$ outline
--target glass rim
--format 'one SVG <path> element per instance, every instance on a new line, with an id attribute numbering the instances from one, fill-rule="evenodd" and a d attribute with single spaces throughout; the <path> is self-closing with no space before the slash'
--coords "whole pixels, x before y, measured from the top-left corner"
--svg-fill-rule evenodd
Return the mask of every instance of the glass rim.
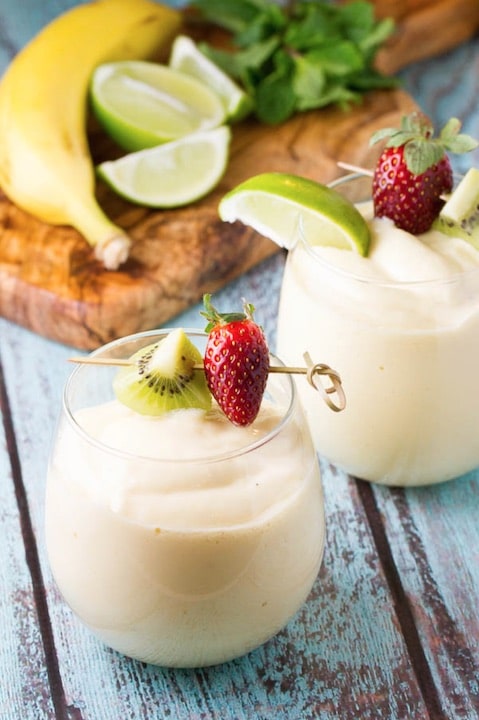
<path id="1" fill-rule="evenodd" d="M 76 433 L 91 445 L 108 455 L 127 460 L 132 460 L 155 463 L 162 465 L 174 463 L 186 465 L 191 464 L 206 464 L 219 463 L 246 455 L 272 441 L 291 421 L 297 402 L 297 390 L 293 379 L 288 373 L 283 375 L 284 379 L 288 384 L 290 397 L 286 410 L 282 413 L 280 421 L 265 435 L 234 450 L 201 456 L 193 456 L 185 458 L 172 456 L 160 458 L 114 448 L 93 437 L 76 419 L 69 398 L 74 384 L 82 373 L 91 371 L 91 366 L 79 363 L 70 374 L 66 381 L 62 395 L 62 406 L 63 412 L 69 424 Z M 165 336 L 175 328 L 171 327 L 143 331 L 127 335 L 109 342 L 92 351 L 88 356 L 92 358 L 100 356 L 130 342 L 142 339 L 146 340 Z M 207 333 L 197 328 L 183 328 L 185 333 L 190 337 L 196 337 L 207 338 Z M 286 366 L 276 355 L 270 352 L 270 358 L 280 366 Z"/>
<path id="2" fill-rule="evenodd" d="M 328 260 L 315 251 L 315 246 L 310 244 L 306 239 L 301 215 L 299 215 L 297 225 L 298 238 L 307 253 L 320 265 L 325 269 L 340 277 L 374 287 L 390 289 L 426 288 L 447 286 L 467 281 L 469 277 L 474 277 L 479 274 L 479 266 L 451 273 L 446 277 L 412 280 L 384 280 L 377 278 L 373 278 L 359 274 L 338 266 Z M 333 190 L 351 181 L 367 178 L 370 174 L 357 171 L 335 178 L 326 185 Z M 297 247 L 298 243 L 293 246 L 293 250 Z M 455 180 L 460 177 L 455 174 Z"/>

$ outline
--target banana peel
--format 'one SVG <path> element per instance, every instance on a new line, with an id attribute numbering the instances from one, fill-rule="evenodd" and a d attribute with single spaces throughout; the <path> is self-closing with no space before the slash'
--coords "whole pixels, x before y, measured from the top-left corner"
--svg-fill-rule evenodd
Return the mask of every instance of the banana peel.
<path id="1" fill-rule="evenodd" d="M 95 199 L 95 171 L 89 149 L 86 130 L 89 82 L 93 69 L 103 62 L 128 59 L 147 59 L 157 55 L 169 46 L 181 27 L 182 19 L 178 11 L 150 0 L 95 0 L 75 7 L 56 18 L 14 57 L 0 82 L 0 186 L 12 202 L 43 221 L 52 224 L 70 225 L 77 229 L 94 249 L 95 255 L 109 269 L 115 270 L 127 259 L 131 242 L 127 234 L 106 216 Z"/>

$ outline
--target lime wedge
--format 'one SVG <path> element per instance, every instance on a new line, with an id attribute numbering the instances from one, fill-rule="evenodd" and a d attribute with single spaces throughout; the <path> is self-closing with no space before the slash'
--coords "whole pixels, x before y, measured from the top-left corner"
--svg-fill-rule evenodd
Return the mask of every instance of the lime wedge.
<path id="1" fill-rule="evenodd" d="M 190 133 L 213 128 L 222 124 L 225 118 L 224 106 L 218 95 L 197 79 L 166 66 L 146 61 L 118 61 L 97 66 L 92 76 L 90 90 L 93 111 L 101 125 L 120 146 L 128 151 L 136 151 L 185 136 Z"/>
<path id="2" fill-rule="evenodd" d="M 352 203 L 333 189 L 309 179 L 285 173 L 265 173 L 250 178 L 233 189 L 222 198 L 218 209 L 221 220 L 232 222 L 238 220 L 287 249 L 291 249 L 296 241 L 299 220 L 301 220 L 305 236 L 310 245 L 326 245 L 354 251 L 365 257 L 368 253 L 370 238 L 369 228 L 364 218 Z"/>
<path id="3" fill-rule="evenodd" d="M 239 121 L 253 110 L 253 99 L 218 66 L 200 50 L 194 41 L 187 36 L 179 35 L 174 41 L 169 62 L 170 67 L 193 77 L 202 82 L 220 96 L 225 108 L 226 116 L 229 121 Z"/>
<path id="4" fill-rule="evenodd" d="M 104 162 L 97 166 L 98 174 L 115 192 L 132 202 L 149 207 L 164 208 L 178 207 L 192 202 L 202 197 L 212 190 L 222 177 L 227 164 L 231 131 L 226 125 L 211 130 L 190 134 L 181 139 L 126 155 L 118 160 Z"/>

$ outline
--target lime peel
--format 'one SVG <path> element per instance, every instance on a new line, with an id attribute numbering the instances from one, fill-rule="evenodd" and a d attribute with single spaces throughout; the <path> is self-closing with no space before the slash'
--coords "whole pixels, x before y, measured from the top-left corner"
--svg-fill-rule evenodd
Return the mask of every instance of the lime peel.
<path id="1" fill-rule="evenodd" d="M 118 194 L 130 201 L 144 206 L 158 208 L 170 208 L 182 206 L 198 200 L 212 190 L 224 174 L 228 160 L 231 131 L 226 125 L 211 130 L 190 134 L 175 141 L 126 155 L 117 160 L 103 162 L 97 166 L 98 175 Z"/>
<path id="2" fill-rule="evenodd" d="M 370 242 L 370 230 L 366 221 L 354 205 L 334 189 L 307 178 L 285 173 L 264 173 L 250 178 L 227 193 L 221 200 L 218 210 L 221 219 L 228 222 L 239 221 L 272 240 L 283 248 L 292 249 L 298 237 L 298 227 L 300 223 L 306 240 L 311 245 L 326 245 L 354 251 L 365 257 L 368 253 Z"/>
<path id="3" fill-rule="evenodd" d="M 154 62 L 139 60 L 126 60 L 100 64 L 93 73 L 90 86 L 91 105 L 98 121 L 119 146 L 130 152 L 140 150 L 179 138 L 188 134 L 217 127 L 224 123 L 226 115 L 224 105 L 217 93 L 195 78 L 165 65 Z"/>
<path id="4" fill-rule="evenodd" d="M 171 52 L 169 62 L 170 67 L 195 78 L 217 93 L 224 105 L 227 121 L 236 122 L 246 117 L 253 109 L 254 104 L 252 98 L 215 63 L 202 52 L 190 37 L 183 35 L 178 35 L 174 41 Z"/>

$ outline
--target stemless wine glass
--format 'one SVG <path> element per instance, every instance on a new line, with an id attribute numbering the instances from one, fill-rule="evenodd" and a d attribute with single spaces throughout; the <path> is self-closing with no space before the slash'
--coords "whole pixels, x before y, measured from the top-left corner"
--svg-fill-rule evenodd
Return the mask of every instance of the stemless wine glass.
<path id="1" fill-rule="evenodd" d="M 343 267 L 334 265 L 329 254 L 314 249 L 303 232 L 299 232 L 298 240 L 287 258 L 280 301 L 277 349 L 284 362 L 297 362 L 305 347 L 319 354 L 339 372 L 348 401 L 345 411 L 337 415 L 326 414 L 322 405 L 305 384 L 298 387 L 317 448 L 323 456 L 355 476 L 374 482 L 399 486 L 431 484 L 459 476 L 479 466 L 479 257 L 478 251 L 459 240 L 449 238 L 448 242 L 457 244 L 458 259 L 467 255 L 468 270 L 451 270 L 447 278 L 412 281 L 400 279 L 389 281 L 373 276 L 366 259 L 360 261 L 361 273 L 351 251 L 332 251 L 343 253 Z M 357 203 L 368 199 L 371 213 L 371 178 L 355 174 L 335 183 L 336 189 Z M 406 258 L 397 256 L 397 270 L 407 276 Z M 423 271 L 433 276 L 435 272 L 429 264 Z M 354 259 L 354 270 L 347 264 Z"/>
<path id="2" fill-rule="evenodd" d="M 163 420 L 137 415 L 117 403 L 112 393 L 112 378 L 117 369 L 108 365 L 83 364 L 76 367 L 66 385 L 62 410 L 52 451 L 47 482 L 45 530 L 48 555 L 55 582 L 74 613 L 107 645 L 126 655 L 160 665 L 181 667 L 204 666 L 224 662 L 250 651 L 278 632 L 303 604 L 316 578 L 322 559 L 325 535 L 324 505 L 317 456 L 290 375 L 270 372 L 263 408 L 251 432 L 231 425 L 217 409 L 206 422 L 204 411 L 192 410 L 168 413 L 168 432 Z M 127 358 L 142 347 L 162 339 L 168 330 L 142 333 L 115 341 L 94 352 L 91 359 Z M 205 337 L 201 332 L 186 331 L 199 348 Z"/>

